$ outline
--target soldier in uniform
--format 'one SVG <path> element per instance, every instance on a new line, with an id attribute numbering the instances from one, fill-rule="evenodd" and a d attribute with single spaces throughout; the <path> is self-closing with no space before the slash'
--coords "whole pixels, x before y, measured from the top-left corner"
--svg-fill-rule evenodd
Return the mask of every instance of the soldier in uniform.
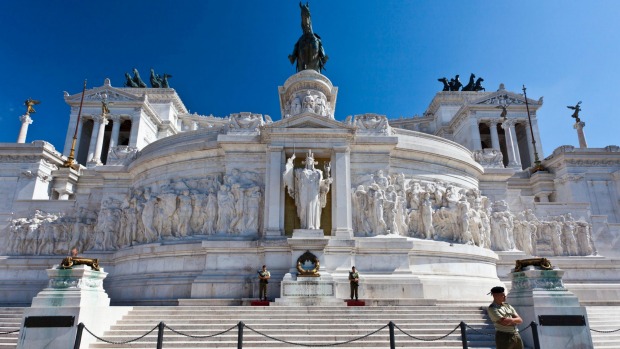
<path id="1" fill-rule="evenodd" d="M 267 291 L 268 279 L 270 279 L 270 272 L 267 270 L 266 265 L 262 265 L 262 270 L 258 272 L 259 278 L 259 299 L 262 300 L 267 300 Z"/>
<path id="2" fill-rule="evenodd" d="M 351 271 L 349 272 L 350 292 L 350 298 L 352 301 L 355 296 L 355 300 L 358 300 L 358 294 L 359 278 L 359 274 L 356 270 L 355 266 L 353 266 Z"/>
<path id="3" fill-rule="evenodd" d="M 495 340 L 497 349 L 523 349 L 524 347 L 523 343 L 516 326 L 524 322 L 513 307 L 505 302 L 506 296 L 504 288 L 499 286 L 497 286 L 492 288 L 490 293 L 493 297 L 493 303 L 488 307 L 487 312 L 495 327 L 496 331 Z"/>

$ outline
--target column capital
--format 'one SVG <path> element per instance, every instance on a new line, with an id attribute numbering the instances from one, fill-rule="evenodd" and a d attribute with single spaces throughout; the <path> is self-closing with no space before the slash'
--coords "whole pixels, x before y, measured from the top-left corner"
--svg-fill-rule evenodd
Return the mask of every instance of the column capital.
<path id="1" fill-rule="evenodd" d="M 576 122 L 573 126 L 574 129 L 583 129 L 585 126 L 586 125 L 585 122 L 581 121 L 580 122 Z"/>
<path id="2" fill-rule="evenodd" d="M 350 148 L 347 146 L 334 146 L 332 149 L 337 153 L 350 153 Z"/>
<path id="3" fill-rule="evenodd" d="M 271 145 L 266 147 L 269 152 L 279 152 L 283 151 L 284 147 L 282 146 L 277 146 Z"/>
<path id="4" fill-rule="evenodd" d="M 508 120 L 504 120 L 501 125 L 503 129 L 512 128 L 516 124 L 516 120 L 514 119 L 506 119 Z"/>
<path id="5" fill-rule="evenodd" d="M 107 125 L 108 123 L 108 117 L 107 119 L 106 115 L 96 115 L 98 116 L 93 116 L 93 119 L 94 121 L 104 125 Z"/>
<path id="6" fill-rule="evenodd" d="M 114 122 L 119 122 L 121 119 L 121 115 L 115 114 L 106 114 L 106 115 L 108 119 L 113 121 Z"/>
<path id="7" fill-rule="evenodd" d="M 22 124 L 26 123 L 28 124 L 32 124 L 33 122 L 33 121 L 29 114 L 25 114 L 21 116 L 20 115 L 20 120 Z"/>

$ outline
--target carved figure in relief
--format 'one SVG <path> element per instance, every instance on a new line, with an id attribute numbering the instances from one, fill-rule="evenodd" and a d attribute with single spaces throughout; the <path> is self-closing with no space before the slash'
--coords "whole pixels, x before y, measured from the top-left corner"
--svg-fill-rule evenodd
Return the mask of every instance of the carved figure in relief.
<path id="1" fill-rule="evenodd" d="M 234 211 L 233 220 L 231 221 L 230 228 L 232 232 L 239 233 L 243 232 L 245 230 L 244 221 L 244 204 L 245 198 L 243 189 L 241 189 L 240 185 L 236 183 L 232 185 L 231 192 L 234 198 Z"/>
<path id="2" fill-rule="evenodd" d="M 470 229 L 470 213 L 469 215 L 470 208 L 469 204 L 464 197 L 456 204 L 457 211 L 458 223 L 458 229 L 459 233 L 458 239 L 454 239 L 460 243 L 473 244 L 473 238 Z"/>
<path id="3" fill-rule="evenodd" d="M 190 194 L 192 210 L 190 222 L 190 228 L 191 234 L 198 234 L 200 233 L 205 222 L 205 217 L 202 213 L 207 200 L 207 196 L 201 193 L 191 192 Z"/>
<path id="4" fill-rule="evenodd" d="M 575 256 L 579 255 L 579 253 L 576 239 L 575 238 L 575 230 L 576 226 L 574 221 L 569 220 L 564 216 L 560 216 L 559 220 L 562 226 L 563 242 L 564 247 L 565 245 L 565 252 L 570 256 Z"/>
<path id="5" fill-rule="evenodd" d="M 368 209 L 369 205 L 368 198 L 368 194 L 365 190 L 363 185 L 359 185 L 353 194 L 352 204 L 353 208 L 353 223 L 355 232 L 360 232 L 366 235 L 370 233 L 370 226 L 368 220 Z"/>
<path id="6" fill-rule="evenodd" d="M 576 237 L 579 255 L 585 256 L 594 254 L 593 244 L 591 246 L 590 226 L 588 223 L 581 221 L 576 221 Z"/>
<path id="7" fill-rule="evenodd" d="M 512 239 L 514 226 L 512 215 L 508 212 L 502 211 L 500 212 L 493 212 L 491 218 L 491 229 L 493 249 L 499 251 L 507 251 L 515 248 L 514 239 Z"/>
<path id="8" fill-rule="evenodd" d="M 215 233 L 215 223 L 217 222 L 218 210 L 218 204 L 217 197 L 214 192 L 214 190 L 210 189 L 207 198 L 207 202 L 204 209 L 205 221 L 202 230 L 204 234 L 211 235 Z"/>
<path id="9" fill-rule="evenodd" d="M 222 185 L 219 190 L 217 194 L 218 206 L 218 217 L 216 225 L 216 233 L 221 234 L 228 233 L 234 216 L 235 208 L 235 203 L 233 194 L 230 192 L 230 188 L 226 185 Z"/>
<path id="10" fill-rule="evenodd" d="M 421 218 L 423 230 L 423 238 L 427 239 L 431 239 L 434 237 L 435 233 L 433 225 L 433 210 L 432 203 L 430 197 L 430 193 L 425 192 L 423 198 L 421 209 Z"/>
<path id="11" fill-rule="evenodd" d="M 301 113 L 301 102 L 299 98 L 298 97 L 294 97 L 291 102 L 291 106 L 290 109 L 291 115 L 296 115 Z"/>
<path id="12" fill-rule="evenodd" d="M 564 250 L 562 242 L 562 228 L 560 223 L 556 221 L 549 222 L 543 222 L 548 229 L 548 233 L 551 239 L 551 244 L 554 255 L 559 256 L 564 255 Z"/>
<path id="13" fill-rule="evenodd" d="M 254 233 L 258 233 L 260 210 L 260 203 L 262 195 L 259 186 L 255 186 L 250 188 L 246 192 L 246 214 L 247 220 L 245 223 L 245 232 L 253 234 Z"/>
<path id="14" fill-rule="evenodd" d="M 162 193 L 157 196 L 159 200 L 158 203 L 159 214 L 157 218 L 158 220 L 157 225 L 160 239 L 168 239 L 173 237 L 173 216 L 175 213 L 177 206 L 177 195 L 171 191 Z M 168 190 L 173 190 L 171 189 L 165 189 Z"/>
<path id="15" fill-rule="evenodd" d="M 300 1 L 301 17 L 301 25 L 303 33 L 296 43 L 294 47 L 293 53 L 288 56 L 291 65 L 297 61 L 296 70 L 298 72 L 308 69 L 314 70 L 320 73 L 329 57 L 325 54 L 320 36 L 314 33 L 312 29 L 311 16 L 308 3 L 303 6 Z"/>
<path id="16" fill-rule="evenodd" d="M 303 98 L 303 107 L 304 111 L 313 111 L 314 113 L 315 101 L 314 96 L 311 95 L 310 91 L 307 91 L 305 96 Z"/>
<path id="17" fill-rule="evenodd" d="M 320 96 L 317 96 L 315 100 L 315 113 L 322 116 L 327 116 L 327 108 L 325 99 Z"/>
<path id="18" fill-rule="evenodd" d="M 285 185 L 289 188 L 288 193 L 291 194 L 290 186 L 294 181 L 294 186 L 293 197 L 297 208 L 297 212 L 302 229 L 320 229 L 321 210 L 325 207 L 326 203 L 324 198 L 332 182 L 332 177 L 323 178 L 323 171 L 314 168 L 315 164 L 314 156 L 310 150 L 306 156 L 305 169 L 292 169 L 287 166 L 283 175 Z"/>
<path id="19" fill-rule="evenodd" d="M 388 185 L 386 189 L 384 194 L 383 207 L 384 212 L 383 213 L 389 234 L 396 235 L 398 234 L 398 229 L 396 221 L 396 202 L 397 198 L 396 194 L 392 185 Z"/>
<path id="20" fill-rule="evenodd" d="M 176 232 L 176 237 L 184 237 L 190 235 L 190 226 L 192 211 L 192 202 L 189 190 L 183 190 L 180 195 L 177 196 L 176 209 L 174 213 L 173 218 L 174 223 Z"/>
<path id="21" fill-rule="evenodd" d="M 382 170 L 378 170 L 376 174 L 375 175 L 371 175 L 373 180 L 378 186 L 381 190 L 386 190 L 389 184 L 389 182 L 388 178 L 384 175 Z"/>
<path id="22" fill-rule="evenodd" d="M 388 228 L 383 216 L 384 212 L 384 192 L 377 183 L 372 183 L 368 189 L 368 193 L 370 206 L 371 218 L 371 223 L 372 231 L 377 235 L 382 235 L 386 234 Z"/>
<path id="23" fill-rule="evenodd" d="M 155 241 L 159 239 L 159 235 L 155 225 L 155 219 L 158 215 L 159 210 L 158 203 L 159 199 L 151 196 L 151 189 L 146 187 L 143 194 L 144 198 L 144 201 L 141 218 L 144 229 L 144 234 L 146 241 L 151 242 Z"/>

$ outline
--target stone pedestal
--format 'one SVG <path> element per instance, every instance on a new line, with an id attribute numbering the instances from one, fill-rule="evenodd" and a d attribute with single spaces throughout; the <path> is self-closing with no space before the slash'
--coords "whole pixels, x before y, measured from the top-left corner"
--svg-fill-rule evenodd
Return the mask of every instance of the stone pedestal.
<path id="1" fill-rule="evenodd" d="M 564 271 L 559 269 L 549 270 L 541 270 L 531 266 L 522 272 L 511 272 L 512 282 L 512 288 L 508 296 L 507 302 L 515 308 L 524 321 L 520 328 L 524 328 L 533 321 L 540 323 L 540 316 L 550 315 L 561 316 L 584 316 L 586 326 L 569 326 L 539 325 L 538 330 L 541 349 L 553 349 L 557 348 L 576 349 L 584 349 L 593 348 L 592 340 L 587 320 L 586 309 L 579 304 L 578 298 L 564 287 L 562 280 Z M 532 331 L 529 329 L 521 334 L 526 346 L 533 347 Z"/>
<path id="2" fill-rule="evenodd" d="M 588 148 L 588 147 L 585 135 L 583 128 L 585 127 L 585 122 L 576 122 L 573 127 L 577 130 L 579 145 L 580 148 Z"/>
<path id="3" fill-rule="evenodd" d="M 108 274 L 102 271 L 94 271 L 89 266 L 81 265 L 68 269 L 61 269 L 57 266 L 47 270 L 49 281 L 48 287 L 43 290 L 33 298 L 31 307 L 24 312 L 24 317 L 17 348 L 24 349 L 31 348 L 64 349 L 73 347 L 77 331 L 77 326 L 81 321 L 92 332 L 100 336 L 114 323 L 124 315 L 131 308 L 125 307 L 109 308 L 110 300 L 103 288 L 103 281 Z M 24 327 L 27 317 L 39 317 L 62 316 L 74 317 L 73 327 Z M 87 348 L 89 344 L 96 340 L 84 331 L 81 348 Z"/>
<path id="4" fill-rule="evenodd" d="M 297 306 L 344 306 L 343 301 L 336 298 L 336 288 L 335 283 L 331 275 L 322 275 L 318 277 L 295 276 L 293 273 L 287 273 L 284 277 L 281 283 L 281 298 L 277 298 L 274 305 Z"/>

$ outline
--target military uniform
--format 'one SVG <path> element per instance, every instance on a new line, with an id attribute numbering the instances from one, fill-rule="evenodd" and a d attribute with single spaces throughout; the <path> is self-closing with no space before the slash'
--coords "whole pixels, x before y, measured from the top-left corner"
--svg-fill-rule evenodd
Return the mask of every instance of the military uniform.
<path id="1" fill-rule="evenodd" d="M 270 273 L 269 271 L 265 269 L 258 272 L 259 276 L 259 299 L 263 300 L 267 300 L 267 292 L 268 278 L 270 278 Z"/>
<path id="2" fill-rule="evenodd" d="M 353 300 L 355 296 L 355 300 L 358 300 L 359 273 L 356 270 L 355 272 L 351 271 L 349 272 L 350 290 L 350 299 Z"/>
<path id="3" fill-rule="evenodd" d="M 511 325 L 507 326 L 499 323 L 501 318 L 513 318 L 513 315 L 518 316 L 516 310 L 510 305 L 506 303 L 499 305 L 494 302 L 488 307 L 487 312 L 494 324 L 496 331 L 495 340 L 497 349 L 523 349 L 524 347 L 516 325 Z"/>

